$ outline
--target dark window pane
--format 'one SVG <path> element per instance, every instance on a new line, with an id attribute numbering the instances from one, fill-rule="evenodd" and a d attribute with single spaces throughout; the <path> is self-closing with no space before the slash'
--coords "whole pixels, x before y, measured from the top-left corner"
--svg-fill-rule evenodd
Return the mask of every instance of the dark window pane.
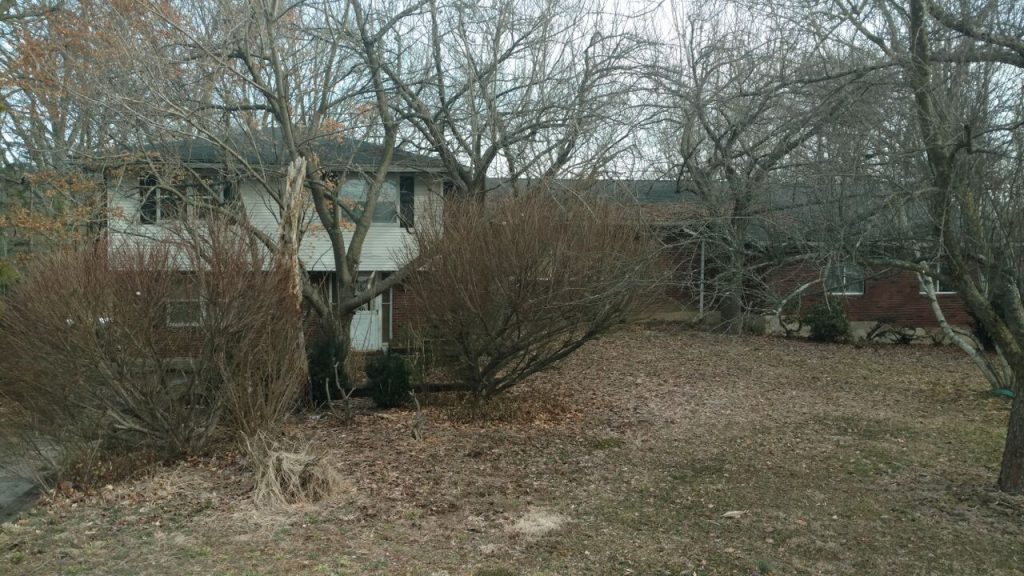
<path id="1" fill-rule="evenodd" d="M 411 175 L 404 175 L 400 177 L 400 222 L 403 227 L 410 228 L 414 227 L 415 219 L 414 193 L 415 189 L 415 176 Z"/>
<path id="2" fill-rule="evenodd" d="M 153 224 L 157 223 L 159 217 L 158 212 L 158 207 L 159 191 L 157 187 L 157 179 L 153 176 L 140 179 L 140 222 L 143 224 Z"/>
<path id="3" fill-rule="evenodd" d="M 234 181 L 229 181 L 224 184 L 222 194 L 224 204 L 233 204 L 238 198 L 238 183 Z"/>

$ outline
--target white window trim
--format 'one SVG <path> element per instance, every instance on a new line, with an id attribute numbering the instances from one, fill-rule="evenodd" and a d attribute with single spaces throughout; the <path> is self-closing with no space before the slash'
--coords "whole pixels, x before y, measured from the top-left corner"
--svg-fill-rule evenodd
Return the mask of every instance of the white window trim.
<path id="1" fill-rule="evenodd" d="M 147 226 L 160 226 L 167 222 L 178 222 L 202 217 L 197 210 L 196 202 L 198 197 L 207 196 L 214 202 L 224 202 L 223 191 L 213 187 L 208 189 L 197 184 L 184 186 L 182 193 L 172 192 L 159 185 L 152 186 L 151 194 L 155 194 L 156 214 L 153 222 L 143 222 L 143 206 L 146 200 L 140 193 L 138 216 L 140 225 Z M 163 216 L 163 197 L 169 194 L 176 196 L 179 203 L 178 214 L 173 218 Z"/>

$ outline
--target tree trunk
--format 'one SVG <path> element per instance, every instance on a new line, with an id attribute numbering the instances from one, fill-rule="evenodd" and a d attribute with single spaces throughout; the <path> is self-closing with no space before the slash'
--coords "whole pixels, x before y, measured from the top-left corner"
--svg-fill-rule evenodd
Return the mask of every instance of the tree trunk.
<path id="1" fill-rule="evenodd" d="M 733 270 L 726 272 L 729 276 L 727 281 L 726 290 L 720 309 L 722 326 L 723 331 L 730 334 L 742 334 L 744 330 L 744 275 L 745 271 L 742 262 L 733 262 Z"/>
<path id="2" fill-rule="evenodd" d="M 1015 376 L 1016 380 L 1015 393 L 1007 428 L 1007 433 L 998 483 L 999 489 L 1005 492 L 1020 494 L 1024 493 L 1024 372 L 1016 371 Z"/>
<path id="3" fill-rule="evenodd" d="M 741 334 L 743 331 L 743 310 L 741 294 L 734 288 L 724 298 L 720 309 L 721 315 L 722 328 L 725 333 L 732 334 Z"/>
<path id="4" fill-rule="evenodd" d="M 330 324 L 329 328 L 336 345 L 335 350 L 342 368 L 349 355 L 351 344 L 351 325 L 353 318 L 353 312 L 344 312 L 332 316 L 328 320 Z"/>
<path id="5" fill-rule="evenodd" d="M 283 273 L 288 275 L 288 296 L 294 312 L 294 326 L 290 327 L 295 333 L 296 343 L 295 353 L 305 357 L 306 349 L 302 320 L 302 295 L 298 249 L 299 222 L 301 215 L 301 205 L 306 162 L 304 158 L 300 157 L 292 161 L 288 168 L 282 194 L 283 213 L 281 219 L 277 265 Z M 300 361 L 304 371 L 296 377 L 303 382 L 308 382 L 308 374 L 305 370 L 306 364 Z"/>

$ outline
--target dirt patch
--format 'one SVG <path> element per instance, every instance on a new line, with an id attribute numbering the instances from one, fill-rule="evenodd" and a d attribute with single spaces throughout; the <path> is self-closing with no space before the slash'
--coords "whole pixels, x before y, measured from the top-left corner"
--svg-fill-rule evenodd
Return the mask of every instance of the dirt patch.
<path id="1" fill-rule="evenodd" d="M 559 529 L 569 521 L 569 518 L 561 514 L 543 509 L 531 509 L 517 518 L 509 527 L 510 531 L 525 536 L 534 538 L 545 535 Z"/>

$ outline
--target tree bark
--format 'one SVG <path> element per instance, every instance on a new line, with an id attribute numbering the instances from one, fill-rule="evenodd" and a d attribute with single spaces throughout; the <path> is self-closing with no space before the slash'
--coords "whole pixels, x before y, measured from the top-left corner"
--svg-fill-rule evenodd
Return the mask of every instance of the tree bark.
<path id="1" fill-rule="evenodd" d="M 332 335 L 337 347 L 335 350 L 337 355 L 337 359 L 343 366 L 348 357 L 351 347 L 351 325 L 354 315 L 354 311 L 347 311 L 327 319 L 325 328 Z"/>
<path id="2" fill-rule="evenodd" d="M 1001 491 L 1018 494 L 1024 493 L 1024 370 L 1018 370 L 1015 375 L 1014 398 L 1007 428 L 1007 434 L 1001 464 L 998 486 Z"/>
<path id="3" fill-rule="evenodd" d="M 722 328 L 725 333 L 732 334 L 742 334 L 744 331 L 744 321 L 742 291 L 742 279 L 737 280 L 733 280 L 729 283 L 730 287 L 729 293 L 725 295 L 720 309 L 721 315 Z"/>
<path id="4" fill-rule="evenodd" d="M 277 256 L 277 265 L 288 278 L 288 295 L 290 299 L 289 306 L 293 308 L 295 323 L 291 328 L 296 334 L 296 355 L 305 356 L 305 340 L 303 331 L 301 306 L 302 302 L 301 273 L 298 256 L 298 235 L 306 160 L 300 156 L 290 163 L 282 192 L 284 207 L 280 226 L 279 249 Z M 299 375 L 302 381 L 308 381 L 308 373 Z M 305 362 L 298 365 L 305 367 Z"/>

